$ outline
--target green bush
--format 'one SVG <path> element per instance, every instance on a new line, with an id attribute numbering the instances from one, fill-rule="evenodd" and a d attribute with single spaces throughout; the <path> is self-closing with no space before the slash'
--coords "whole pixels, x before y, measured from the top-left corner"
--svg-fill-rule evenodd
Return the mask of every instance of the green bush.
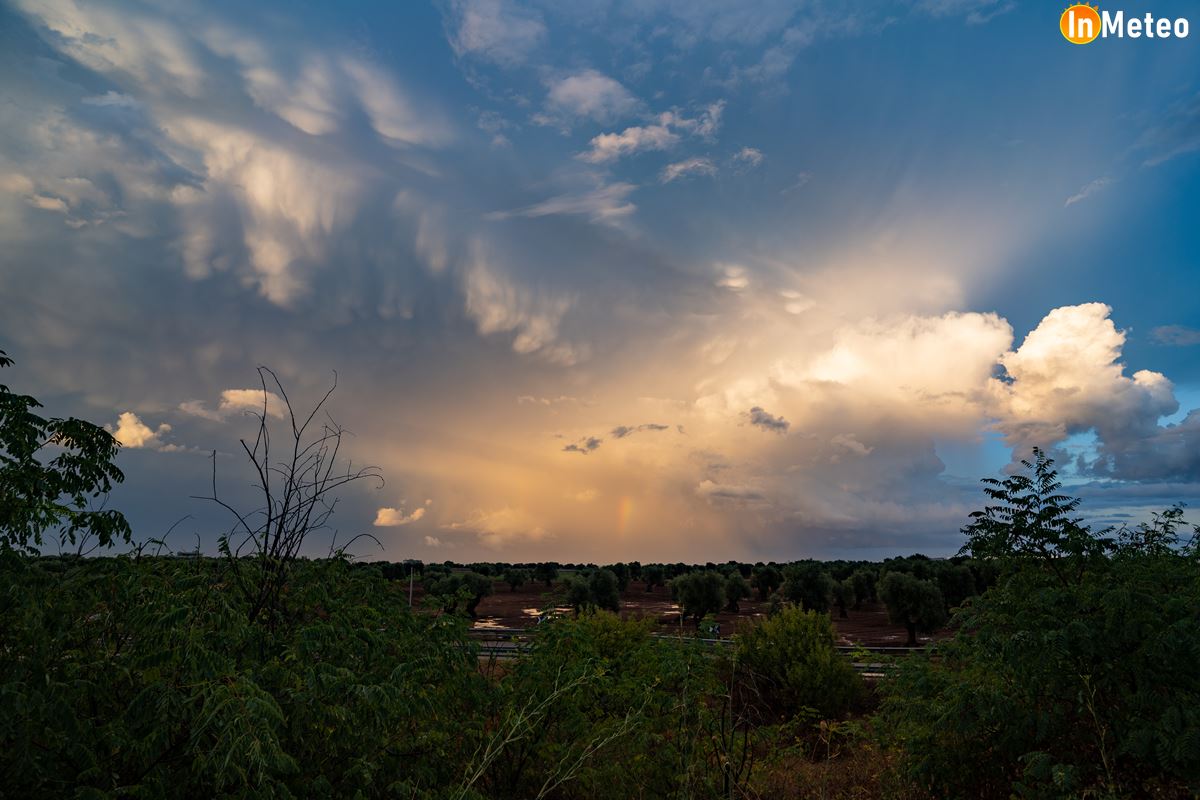
<path id="1" fill-rule="evenodd" d="M 4 797 L 116 796 L 181 798 L 227 796 L 431 796 L 456 784 L 482 729 L 486 686 L 477 672 L 475 651 L 459 618 L 417 615 L 409 612 L 404 586 L 384 580 L 377 568 L 353 569 L 343 562 L 300 562 L 288 583 L 286 624 L 272 628 L 249 621 L 239 593 L 229 590 L 229 565 L 205 559 L 119 559 L 63 561 L 21 559 L 0 555 L 0 767 Z"/>
<path id="2" fill-rule="evenodd" d="M 862 680 L 835 648 L 836 639 L 832 622 L 826 614 L 785 606 L 780 612 L 767 619 L 744 626 L 736 636 L 736 663 L 748 682 L 756 688 L 764 708 L 775 710 L 788 717 L 812 708 L 823 718 L 832 718 L 843 714 L 864 699 L 865 691 Z"/>
<path id="3" fill-rule="evenodd" d="M 1182 512 L 1176 507 L 1112 541 L 1105 531 L 1095 534 L 1070 516 L 1078 501 L 1060 495 L 1051 461 L 1038 451 L 1027 467 L 1033 474 L 989 484 L 989 496 L 998 503 L 977 515 L 967 531 L 973 555 L 1000 563 L 1007 570 L 998 584 L 960 609 L 956 638 L 938 645 L 937 659 L 909 658 L 886 685 L 879 725 L 898 754 L 900 775 L 936 796 L 993 798 L 1124 797 L 1183 797 L 1200 795 L 1200 608 L 1200 569 L 1195 544 L 1179 542 Z"/>

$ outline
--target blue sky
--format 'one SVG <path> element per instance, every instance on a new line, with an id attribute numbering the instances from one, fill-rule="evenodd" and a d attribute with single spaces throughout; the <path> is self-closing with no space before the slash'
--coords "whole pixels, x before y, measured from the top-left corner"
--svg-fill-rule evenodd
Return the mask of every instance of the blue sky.
<path id="1" fill-rule="evenodd" d="M 113 497 L 145 538 L 185 516 L 176 545 L 212 547 L 223 520 L 190 497 L 206 490 L 213 451 L 229 492 L 250 504 L 236 439 L 246 433 L 260 363 L 274 367 L 299 403 L 312 402 L 338 371 L 333 413 L 353 434 L 347 453 L 382 469 L 387 485 L 349 489 L 337 518 L 340 535 L 374 532 L 391 558 L 721 559 L 954 552 L 965 516 L 983 500 L 974 480 L 1006 469 L 1036 444 L 1054 452 L 1093 519 L 1109 523 L 1200 496 L 1200 307 L 1196 302 L 1200 133 L 1197 39 L 1064 41 L 1057 28 L 1059 6 L 1016 0 L 755 3 L 594 0 L 575 3 L 460 0 L 430 4 L 239 4 L 16 2 L 0 10 L 0 345 L 18 360 L 8 383 L 43 398 L 51 410 L 104 422 L 121 438 L 128 480 Z M 1195 12 L 1188 2 L 1130 3 L 1110 9 L 1173 18 Z"/>

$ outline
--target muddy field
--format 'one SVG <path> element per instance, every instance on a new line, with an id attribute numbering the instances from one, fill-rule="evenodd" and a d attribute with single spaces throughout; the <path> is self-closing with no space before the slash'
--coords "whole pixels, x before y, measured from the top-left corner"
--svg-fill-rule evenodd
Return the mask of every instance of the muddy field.
<path id="1" fill-rule="evenodd" d="M 506 583 L 495 581 L 493 595 L 484 598 L 478 606 L 475 628 L 520 628 L 534 626 L 540 613 L 555 611 L 555 591 L 539 583 L 527 585 L 512 592 Z M 866 646 L 899 646 L 906 642 L 905 628 L 889 623 L 885 608 L 880 604 L 865 604 L 860 611 L 848 610 L 848 618 L 840 618 L 836 609 L 831 614 L 842 644 L 858 644 Z M 633 581 L 622 595 L 622 617 L 653 617 L 663 631 L 678 631 L 680 626 L 679 607 L 672 603 L 669 588 L 659 587 L 648 593 L 643 582 Z M 740 621 L 765 615 L 767 603 L 751 599 L 741 601 L 739 613 L 722 612 L 716 617 L 722 637 L 734 633 Z M 416 602 L 420 601 L 421 589 L 416 588 Z M 940 636 L 936 634 L 932 637 L 919 637 L 924 642 Z"/>

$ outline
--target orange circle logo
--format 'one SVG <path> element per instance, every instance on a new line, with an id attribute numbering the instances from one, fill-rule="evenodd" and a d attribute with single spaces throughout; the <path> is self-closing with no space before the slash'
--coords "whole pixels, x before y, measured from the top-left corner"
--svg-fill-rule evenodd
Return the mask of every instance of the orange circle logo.
<path id="1" fill-rule="evenodd" d="M 1098 9 L 1085 3 L 1077 3 L 1066 8 L 1060 18 L 1060 30 L 1062 34 L 1069 42 L 1079 45 L 1090 43 L 1100 35 L 1102 22 Z"/>

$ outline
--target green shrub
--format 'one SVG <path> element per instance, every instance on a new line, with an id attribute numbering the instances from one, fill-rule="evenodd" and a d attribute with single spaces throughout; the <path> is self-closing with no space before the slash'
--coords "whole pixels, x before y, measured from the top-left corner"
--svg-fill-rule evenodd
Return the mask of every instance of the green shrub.
<path id="1" fill-rule="evenodd" d="M 764 707 L 791 716 L 812 708 L 823 718 L 838 717 L 864 699 L 864 686 L 861 679 L 835 647 L 836 639 L 832 624 L 827 614 L 786 607 L 770 618 L 743 626 L 736 636 L 736 663 L 747 679 L 756 688 Z"/>

